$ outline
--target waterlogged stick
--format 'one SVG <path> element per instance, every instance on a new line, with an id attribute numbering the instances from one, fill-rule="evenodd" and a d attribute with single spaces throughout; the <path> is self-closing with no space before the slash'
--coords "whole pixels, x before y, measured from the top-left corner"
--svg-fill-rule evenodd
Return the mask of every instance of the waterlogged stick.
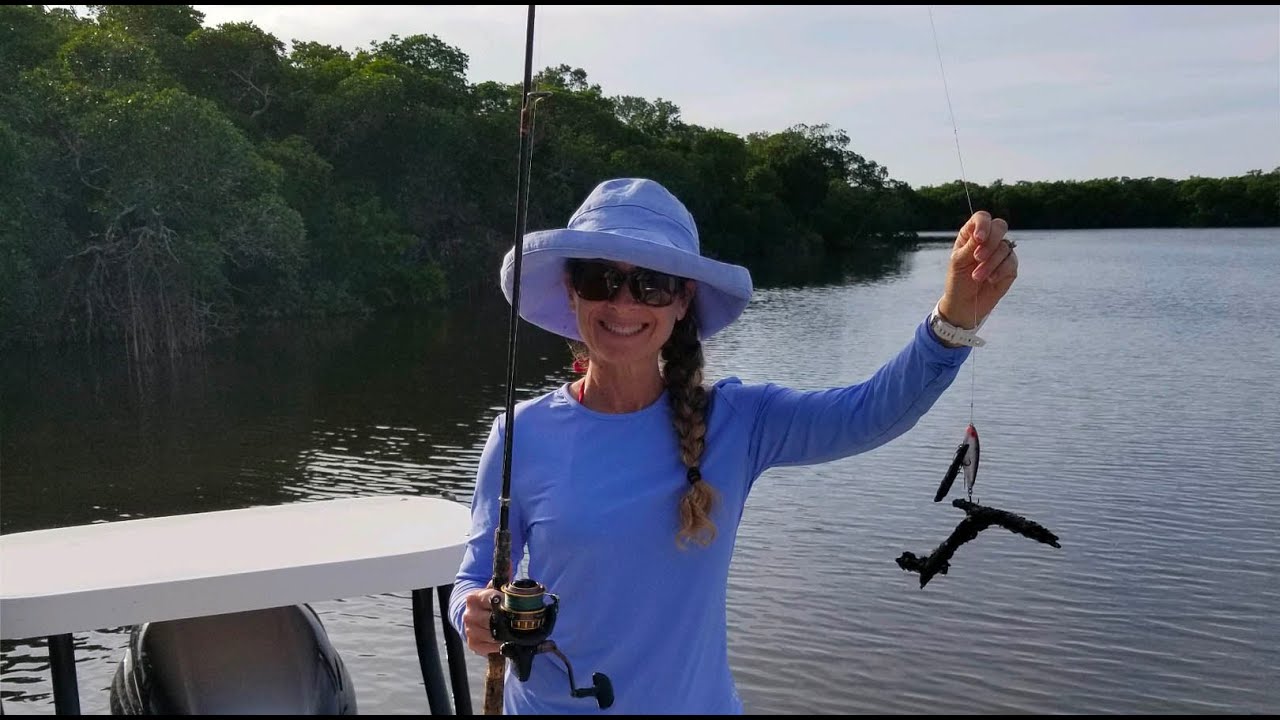
<path id="1" fill-rule="evenodd" d="M 955 499 L 952 504 L 966 512 L 966 516 L 946 540 L 923 558 L 906 551 L 895 560 L 904 571 L 920 573 L 920 588 L 924 587 L 935 574 L 947 574 L 953 554 L 963 544 L 977 537 L 978 533 L 994 525 L 999 526 L 1039 542 L 1060 548 L 1057 536 L 1042 525 L 1014 513 L 991 507 L 985 507 L 963 499 Z"/>

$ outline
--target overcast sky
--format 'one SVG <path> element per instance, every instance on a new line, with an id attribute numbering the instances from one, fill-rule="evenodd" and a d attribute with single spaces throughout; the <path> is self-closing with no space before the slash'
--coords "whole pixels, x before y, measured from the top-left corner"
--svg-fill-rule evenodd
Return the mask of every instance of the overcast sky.
<path id="1" fill-rule="evenodd" d="M 928 6 L 809 7 L 805 6 L 537 6 L 534 69 L 563 63 L 580 68 L 608 95 L 632 95 L 675 102 L 685 122 L 737 132 L 776 131 L 798 123 L 831 125 L 850 134 L 852 150 L 888 168 L 891 177 L 918 187 L 960 178 L 957 136 L 966 176 L 973 182 L 1138 177 L 1221 177 L 1280 167 L 1280 6 L 1205 6 L 1031 7 L 933 6 L 936 48 Z M 522 82 L 526 6 L 230 6 L 198 5 L 208 26 L 249 19 L 287 43 L 296 38 L 338 45 L 349 51 L 393 35 L 433 34 L 470 56 L 469 81 Z M 953 130 L 948 91 L 958 132 Z"/>

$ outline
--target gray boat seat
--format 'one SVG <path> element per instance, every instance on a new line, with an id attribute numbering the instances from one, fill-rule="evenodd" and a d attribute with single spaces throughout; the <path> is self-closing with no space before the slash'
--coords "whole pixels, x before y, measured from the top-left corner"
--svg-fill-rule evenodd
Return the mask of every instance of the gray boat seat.
<path id="1" fill-rule="evenodd" d="M 119 665 L 111 689 L 112 714 L 160 714 L 203 715 L 213 714 L 318 715 L 356 714 L 356 702 L 351 682 L 343 663 L 314 611 L 307 604 L 145 624 L 133 627 L 129 645 Z"/>

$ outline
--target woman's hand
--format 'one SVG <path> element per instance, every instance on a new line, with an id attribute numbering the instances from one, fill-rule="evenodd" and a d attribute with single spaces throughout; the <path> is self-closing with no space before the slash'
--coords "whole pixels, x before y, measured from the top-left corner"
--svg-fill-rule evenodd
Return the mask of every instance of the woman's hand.
<path id="1" fill-rule="evenodd" d="M 1019 262 L 1012 243 L 1005 238 L 1009 226 L 1002 218 L 993 219 L 987 211 L 977 211 L 959 231 L 951 256 L 944 294 L 938 305 L 938 311 L 947 322 L 959 327 L 972 329 L 993 310 L 1002 297 L 1007 293 L 1016 278 Z"/>
<path id="2" fill-rule="evenodd" d="M 467 645 L 472 651 L 485 656 L 500 651 L 500 643 L 493 639 L 490 623 L 493 605 L 491 599 L 501 594 L 491 587 L 471 592 L 466 598 L 464 612 L 462 617 Z"/>

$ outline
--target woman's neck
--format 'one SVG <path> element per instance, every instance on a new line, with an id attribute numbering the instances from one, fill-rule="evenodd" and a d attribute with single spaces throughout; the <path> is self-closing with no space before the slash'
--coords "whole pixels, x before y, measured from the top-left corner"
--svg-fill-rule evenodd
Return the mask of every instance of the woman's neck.
<path id="1" fill-rule="evenodd" d="M 605 413 L 626 413 L 639 411 L 653 404 L 661 395 L 665 388 L 664 382 L 656 363 L 642 369 L 606 365 L 592 361 L 589 366 L 586 375 L 571 386 L 571 390 L 584 406 L 595 411 Z"/>

